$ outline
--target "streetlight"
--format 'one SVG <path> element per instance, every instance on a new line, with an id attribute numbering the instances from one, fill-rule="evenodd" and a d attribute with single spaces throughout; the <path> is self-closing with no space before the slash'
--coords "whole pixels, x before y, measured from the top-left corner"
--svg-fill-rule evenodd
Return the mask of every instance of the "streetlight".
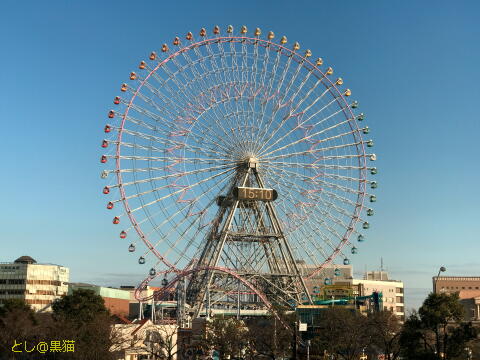
<path id="1" fill-rule="evenodd" d="M 439 269 L 437 276 L 435 279 L 434 284 L 434 293 L 438 292 L 437 291 L 437 283 L 439 276 L 441 272 L 445 272 L 446 270 L 447 269 L 443 266 L 442 265 Z"/>

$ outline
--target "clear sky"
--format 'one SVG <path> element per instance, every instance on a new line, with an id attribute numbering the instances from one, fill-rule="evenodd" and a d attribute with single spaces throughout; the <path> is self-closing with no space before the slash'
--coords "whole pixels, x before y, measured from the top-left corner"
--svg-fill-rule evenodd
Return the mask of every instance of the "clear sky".
<path id="1" fill-rule="evenodd" d="M 379 167 L 376 212 L 368 238 L 353 260 L 354 270 L 360 276 L 364 269 L 379 269 L 381 256 L 391 277 L 405 281 L 407 308 L 417 307 L 431 288 L 431 278 L 442 264 L 447 267 L 447 275 L 480 275 L 480 186 L 479 107 L 480 103 L 480 3 L 476 1 L 227 1 L 5 1 L 0 2 L 0 88 L 1 154 L 0 261 L 10 261 L 22 255 L 29 255 L 41 262 L 57 263 L 70 267 L 72 281 L 93 282 L 102 285 L 134 284 L 143 277 L 144 271 L 127 252 L 105 207 L 99 159 L 106 115 L 121 84 L 148 54 L 176 36 L 205 27 L 210 30 L 216 23 L 224 29 L 227 25 L 257 27 L 286 35 L 325 60 L 345 81 L 366 114 L 375 144 Z"/>

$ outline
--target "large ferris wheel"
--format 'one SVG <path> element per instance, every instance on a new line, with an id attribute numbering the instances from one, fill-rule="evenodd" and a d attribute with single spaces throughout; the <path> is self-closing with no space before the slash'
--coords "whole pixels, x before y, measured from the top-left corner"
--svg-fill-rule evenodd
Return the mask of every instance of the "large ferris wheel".
<path id="1" fill-rule="evenodd" d="M 301 51 L 298 42 L 288 46 L 285 35 L 277 42 L 272 31 L 263 39 L 258 27 L 250 37 L 244 25 L 236 35 L 232 26 L 228 26 L 224 35 L 216 25 L 210 35 L 202 28 L 198 37 L 189 32 L 183 39 L 177 38 L 148 57 L 121 87 L 121 95 L 114 98 L 115 108 L 108 113 L 109 122 L 103 130 L 110 136 L 101 143 L 106 151 L 100 161 L 112 166 L 101 175 L 111 181 L 102 191 L 113 196 L 106 206 L 114 213 L 113 223 L 120 227 L 120 238 L 131 240 L 125 245 L 141 265 L 148 263 L 148 276 L 141 287 L 157 276 L 163 276 L 166 288 L 183 284 L 183 302 L 192 308 L 196 316 L 205 310 L 206 302 L 224 304 L 233 300 L 233 294 L 244 303 L 269 305 L 273 303 L 293 304 L 311 300 L 304 281 L 314 276 L 337 257 L 344 264 L 350 264 L 350 257 L 358 251 L 356 243 L 365 240 L 359 229 L 369 229 L 368 217 L 374 213 L 366 204 L 377 199 L 367 192 L 378 185 L 366 177 L 378 171 L 371 165 L 377 156 L 367 151 L 374 143 L 362 137 L 370 131 L 363 123 L 364 113 L 356 113 L 357 102 L 351 100 L 351 92 L 320 58 L 314 60 L 310 50 Z"/>

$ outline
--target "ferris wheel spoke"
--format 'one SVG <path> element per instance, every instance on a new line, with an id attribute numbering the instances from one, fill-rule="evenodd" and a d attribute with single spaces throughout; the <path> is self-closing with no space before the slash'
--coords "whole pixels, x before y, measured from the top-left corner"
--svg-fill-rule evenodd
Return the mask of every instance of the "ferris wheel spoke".
<path id="1" fill-rule="evenodd" d="M 262 157 L 262 160 L 266 161 L 270 161 L 278 159 L 287 158 L 300 155 L 307 155 L 316 154 L 322 152 L 326 152 L 328 151 L 342 149 L 350 147 L 356 147 L 364 143 L 361 141 L 357 142 L 339 145 L 329 146 L 327 147 L 308 150 L 301 151 L 297 152 L 278 155 L 271 157 Z"/>
<path id="2" fill-rule="evenodd" d="M 290 167 L 296 167 L 304 169 L 324 169 L 347 170 L 362 170 L 366 168 L 362 166 L 341 165 L 331 164 L 326 164 L 315 162 L 306 163 L 294 162 L 289 162 L 273 161 L 269 162 L 278 166 L 283 166 L 287 168 Z"/>
<path id="3" fill-rule="evenodd" d="M 322 197 L 316 194 L 321 194 L 340 201 L 346 205 L 356 207 L 361 205 L 357 200 L 356 202 L 352 200 L 325 189 L 326 188 L 310 189 L 306 188 L 299 185 L 299 184 L 292 181 L 284 180 L 289 186 L 293 186 L 299 189 L 299 195 L 310 200 L 322 201 Z M 276 183 L 274 180 L 272 183 Z M 278 172 L 279 174 L 282 172 Z M 355 193 L 356 195 L 359 193 Z M 360 194 L 363 195 L 363 193 Z"/>
<path id="4" fill-rule="evenodd" d="M 178 202 L 172 202 L 164 209 L 168 211 L 172 208 L 177 209 L 176 211 L 168 216 L 166 216 L 162 223 L 152 229 L 151 233 L 148 235 L 152 235 L 153 231 L 158 231 L 163 225 L 168 224 L 173 221 L 174 218 L 187 209 L 192 207 L 192 203 L 187 202 L 180 204 L 185 204 L 182 208 L 178 208 Z M 227 176 L 227 177 L 220 179 L 216 182 L 212 188 L 222 183 L 227 181 L 231 176 Z M 205 192 L 196 197 L 195 203 L 199 202 L 201 198 L 207 196 L 209 193 Z M 148 217 L 142 221 L 144 222 L 149 219 Z M 195 215 L 201 215 L 199 213 Z"/>
<path id="5" fill-rule="evenodd" d="M 301 111 L 299 111 L 300 105 L 298 105 L 290 110 L 282 119 L 282 120 L 273 131 L 271 131 L 268 138 L 262 140 L 263 145 L 259 150 L 260 154 L 263 150 L 277 134 L 279 130 L 283 127 L 288 120 L 294 118 L 292 117 L 301 118 L 304 114 L 307 119 L 301 122 L 297 120 L 297 126 L 293 130 L 300 128 L 305 124 L 309 122 L 313 117 L 319 114 L 326 109 L 331 105 L 335 103 L 335 100 L 333 100 L 328 103 L 314 114 L 308 117 L 305 115 L 314 104 L 323 98 L 331 89 L 327 87 L 325 91 L 313 101 L 314 102 Z M 318 123 L 314 125 L 305 126 L 304 128 L 312 127 L 312 128 L 318 125 Z M 270 123 L 274 120 L 271 116 Z M 322 81 L 321 78 L 317 83 Z M 303 98 L 300 102 L 303 102 Z M 284 135 L 285 138 L 288 135 Z M 274 145 L 270 145 L 269 148 Z"/>
<path id="6" fill-rule="evenodd" d="M 145 140 L 154 141 L 164 145 L 167 144 L 171 145 L 170 147 L 162 148 L 157 148 L 150 145 L 146 147 L 144 146 L 147 149 L 151 149 L 160 152 L 171 152 L 171 149 L 183 149 L 191 151 L 193 153 L 199 153 L 208 157 L 214 156 L 215 157 L 222 156 L 225 154 L 215 150 L 220 150 L 221 146 L 216 144 L 212 144 L 213 149 L 204 147 L 195 146 L 184 141 L 173 140 L 174 135 L 162 137 L 151 135 L 145 133 L 124 128 L 123 133 L 130 135 L 135 138 L 140 138 Z M 110 143 L 124 145 L 127 147 L 134 148 L 139 148 L 143 145 L 138 145 L 134 143 L 128 143 L 124 141 L 121 142 L 117 141 L 113 141 Z M 177 136 L 179 137 L 185 135 L 181 133 Z M 206 141 L 203 142 L 205 145 Z"/>
<path id="7" fill-rule="evenodd" d="M 181 178 L 187 176 L 194 175 L 207 172 L 210 172 L 214 170 L 220 170 L 231 169 L 231 166 L 213 166 L 215 167 L 210 167 L 199 169 L 188 171 L 173 173 L 167 175 L 154 177 L 150 177 L 147 179 L 137 180 L 129 182 L 125 182 L 120 185 L 126 187 L 132 185 L 145 183 L 159 181 L 163 180 Z M 162 167 L 161 170 L 165 170 Z"/>
<path id="8" fill-rule="evenodd" d="M 326 208 L 334 209 L 337 213 L 351 218 L 352 214 L 341 207 L 337 205 L 331 201 L 326 200 L 320 196 L 315 196 L 316 192 L 311 192 L 308 197 L 308 200 L 315 200 L 315 202 L 305 203 L 305 205 L 312 206 L 315 210 L 315 204 L 318 203 L 324 204 Z M 304 188 L 299 187 L 299 185 L 284 178 L 285 177 L 278 176 L 277 179 L 281 179 L 282 182 L 287 185 L 291 188 L 299 188 L 298 197 L 296 196 L 297 202 L 292 205 L 297 207 L 304 203 L 300 200 L 306 197 L 306 196 L 302 194 L 309 191 Z M 362 205 L 358 203 L 354 203 L 347 199 L 339 196 L 327 191 L 320 189 L 320 194 L 324 194 L 332 199 L 342 201 L 345 205 L 357 207 Z M 342 223 L 342 227 L 348 228 L 348 225 L 344 224 L 339 218 L 335 217 L 331 219 L 338 223 Z"/>
<path id="9" fill-rule="evenodd" d="M 234 170 L 235 169 L 228 169 L 228 170 L 218 173 L 195 183 L 188 185 L 186 185 L 178 190 L 154 200 L 142 206 L 136 208 L 130 211 L 132 213 L 138 211 L 144 207 L 149 206 L 153 204 L 170 198 L 176 195 L 180 196 L 184 193 L 194 188 L 199 185 L 209 181 L 216 178 L 216 177 L 224 175 Z M 167 187 L 172 187 L 172 185 L 168 185 L 160 187 L 140 193 L 132 195 L 125 199 L 130 199 L 138 197 L 143 195 L 150 194 L 159 190 L 164 189 Z"/>
<path id="10" fill-rule="evenodd" d="M 305 181 L 317 186 L 320 185 L 320 186 L 355 194 L 364 194 L 357 189 L 353 189 L 346 186 L 341 185 L 334 183 L 329 182 L 322 180 L 315 176 L 310 177 L 299 173 L 290 171 L 283 168 L 270 165 L 268 169 L 270 171 L 279 173 L 284 175 L 291 176 L 305 182 Z M 348 177 L 344 177 L 340 180 L 346 180 L 348 184 L 351 181 L 358 181 L 362 179 Z M 329 175 L 336 179 L 337 175 Z M 324 177 L 328 177 L 324 173 Z"/>
<path id="11" fill-rule="evenodd" d="M 284 150 L 301 142 L 306 142 L 312 144 L 310 148 L 311 150 L 319 144 L 327 143 L 340 138 L 346 137 L 350 138 L 350 137 L 359 130 L 355 129 L 332 136 L 323 138 L 318 140 L 312 140 L 313 137 L 325 132 L 331 129 L 329 127 L 309 136 L 304 137 L 301 141 L 295 141 L 284 146 L 271 151 L 271 152 L 261 155 L 268 158 L 268 156 L 278 152 Z M 361 143 L 364 143 L 362 141 L 353 144 L 357 145 Z M 344 121 L 347 122 L 349 121 Z M 328 148 L 323 148 L 326 149 Z"/>
<path id="12" fill-rule="evenodd" d="M 192 96 L 191 99 L 200 99 L 202 98 L 201 94 L 208 91 L 211 91 L 211 88 L 206 81 L 206 79 L 211 77 L 213 73 L 217 78 L 215 83 L 221 84 L 225 81 L 219 81 L 218 74 L 219 70 L 215 63 L 212 59 L 214 56 L 213 53 L 210 58 L 210 62 L 212 65 L 213 70 L 208 70 L 202 62 L 205 71 L 203 76 L 195 76 L 191 83 L 192 85 L 196 83 L 199 84 L 201 79 L 203 83 L 203 86 L 197 87 L 197 93 L 201 96 Z M 194 68 L 197 74 L 198 72 L 193 65 L 190 58 L 184 55 L 185 60 L 189 63 L 190 67 L 192 67 L 192 72 Z M 219 128 L 223 130 L 226 136 L 230 137 L 230 135 L 226 132 L 221 123 L 218 123 Z M 209 106 L 197 104 L 206 109 Z M 185 82 L 184 89 L 190 84 L 186 83 Z M 180 84 L 177 86 L 182 87 Z"/>
<path id="13" fill-rule="evenodd" d="M 343 112 L 346 108 L 342 108 L 322 119 L 318 122 L 312 125 L 305 125 L 311 120 L 313 116 L 309 117 L 302 121 L 298 121 L 297 126 L 293 127 L 283 135 L 278 138 L 275 142 L 266 147 L 262 147 L 261 154 L 263 154 L 277 144 L 282 142 L 286 138 L 292 134 L 295 130 L 303 129 L 307 133 L 311 130 L 330 119 L 339 114 Z M 330 131 L 338 127 L 349 123 L 352 119 L 346 119 L 335 124 L 327 128 L 325 128 L 308 137 L 304 137 L 304 142 L 312 136 L 316 136 L 320 134 L 325 132 Z M 282 121 L 288 120 L 292 114 L 291 111 Z M 288 145 L 289 146 L 294 145 L 299 142 L 295 142 Z M 265 146 L 270 140 L 269 138 L 265 143 Z M 286 148 L 288 146 L 285 146 L 282 148 Z"/>
<path id="14" fill-rule="evenodd" d="M 269 101 L 275 97 L 275 92 L 272 96 L 271 94 L 275 80 L 275 75 L 277 71 L 280 62 L 281 54 L 281 50 L 277 48 L 277 53 L 273 65 L 271 74 L 269 78 L 267 88 L 265 94 L 266 98 L 262 102 L 262 114 L 259 123 L 261 128 L 265 128 L 265 134 L 268 134 L 269 129 L 271 124 L 267 122 L 265 124 L 264 121 L 265 115 Z M 261 145 L 264 141 L 263 135 L 259 142 Z M 273 122 L 274 114 L 270 118 Z M 277 93 L 278 96 L 278 90 Z"/>
<path id="15" fill-rule="evenodd" d="M 290 204 L 287 206 L 286 202 L 282 202 L 282 206 L 285 219 L 290 218 L 289 214 L 294 214 L 291 209 L 296 209 L 295 204 L 298 202 L 294 199 L 292 194 L 289 192 L 284 196 Z M 296 224 L 294 232 L 298 231 L 303 232 L 299 239 L 304 239 L 310 235 L 304 233 L 302 227 Z M 312 222 L 309 217 L 306 213 L 304 216 L 299 217 L 304 219 L 302 221 Z M 305 250 L 305 243 L 297 238 L 296 243 L 302 245 L 302 249 Z M 319 234 L 314 230 L 314 232 L 322 237 L 325 242 L 327 238 L 324 234 Z M 284 178 L 280 177 L 278 179 L 283 182 Z M 313 230 L 314 229 L 318 228 L 316 226 L 312 226 Z M 312 257 L 311 260 L 315 260 Z"/>
<path id="16" fill-rule="evenodd" d="M 260 151 L 263 154 L 275 145 L 284 139 L 296 130 L 300 129 L 304 130 L 306 135 L 312 129 L 314 129 L 335 116 L 341 113 L 344 109 L 340 109 L 333 113 L 321 119 L 317 122 L 310 125 L 305 125 L 312 119 L 325 110 L 336 101 L 333 100 L 313 114 L 309 116 L 303 121 L 298 121 L 296 126 L 291 129 L 285 134 L 272 144 L 265 148 L 267 145 L 276 134 L 280 128 L 279 126 L 274 133 L 270 135 L 270 137 L 263 143 L 265 144 Z M 331 126 L 327 128 L 324 128 L 317 132 L 308 136 L 301 138 L 305 141 L 313 136 L 315 136 L 327 131 L 337 128 L 339 126 L 349 123 L 352 119 L 347 119 Z M 292 114 L 290 113 L 283 118 L 283 122 L 291 118 Z M 303 115 L 307 113 L 304 109 L 302 112 L 298 113 L 300 118 Z M 301 141 L 295 142 L 289 145 L 293 145 Z"/>
<path id="17" fill-rule="evenodd" d="M 282 103 L 285 98 L 286 94 L 282 95 L 284 96 L 279 95 L 277 100 L 274 103 L 271 115 L 269 116 L 270 120 L 265 124 L 266 132 L 271 134 L 276 131 L 270 131 L 270 128 L 273 123 L 277 113 L 283 107 L 287 106 L 287 103 Z M 291 64 L 292 56 L 288 56 L 287 61 L 284 67 L 281 75 L 279 80 L 276 85 L 277 91 L 280 94 L 281 89 L 287 73 Z M 262 142 L 265 143 L 265 140 L 262 139 Z"/>

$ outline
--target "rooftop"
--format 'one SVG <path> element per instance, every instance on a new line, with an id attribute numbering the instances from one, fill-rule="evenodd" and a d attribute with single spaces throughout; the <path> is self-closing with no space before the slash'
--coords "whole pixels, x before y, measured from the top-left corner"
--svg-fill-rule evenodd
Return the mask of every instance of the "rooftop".
<path id="1" fill-rule="evenodd" d="M 5 265 L 19 264 L 34 265 L 46 265 L 64 267 L 64 266 L 56 264 L 50 263 L 39 263 L 34 259 L 31 257 L 27 255 L 23 255 L 12 262 L 0 262 L 0 264 Z"/>

